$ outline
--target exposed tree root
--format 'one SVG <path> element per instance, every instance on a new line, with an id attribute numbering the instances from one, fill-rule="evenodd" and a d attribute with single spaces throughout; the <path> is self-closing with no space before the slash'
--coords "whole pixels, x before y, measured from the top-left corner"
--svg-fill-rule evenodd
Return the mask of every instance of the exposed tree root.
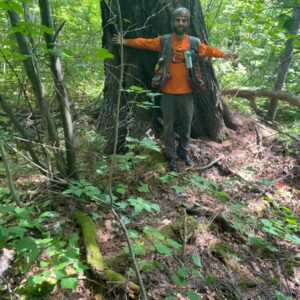
<path id="1" fill-rule="evenodd" d="M 106 281 L 117 284 L 118 288 L 126 289 L 128 286 L 129 292 L 137 293 L 139 291 L 139 287 L 135 283 L 131 282 L 127 282 L 126 278 L 122 275 L 116 272 L 108 267 L 106 262 L 101 253 L 98 245 L 96 239 L 96 232 L 95 227 L 90 217 L 82 212 L 76 212 L 75 217 L 76 221 L 81 228 L 85 245 L 87 258 L 87 262 L 90 266 L 93 272 L 95 273 Z"/>

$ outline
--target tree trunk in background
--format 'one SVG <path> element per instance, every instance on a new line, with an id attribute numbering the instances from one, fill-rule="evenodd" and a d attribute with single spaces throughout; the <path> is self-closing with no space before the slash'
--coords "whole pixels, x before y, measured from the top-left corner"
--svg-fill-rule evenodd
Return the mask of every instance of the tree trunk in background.
<path id="1" fill-rule="evenodd" d="M 125 38 L 145 37 L 150 38 L 172 32 L 171 22 L 174 9 L 179 6 L 184 6 L 190 9 L 192 15 L 189 34 L 199 37 L 202 42 L 207 43 L 208 37 L 199 0 L 168 1 L 146 0 L 122 0 L 120 4 L 126 33 Z M 226 127 L 235 128 L 233 117 L 228 108 L 223 103 L 214 71 L 210 59 L 202 59 L 201 64 L 207 90 L 199 96 L 195 96 L 194 103 L 194 118 L 192 126 L 192 138 L 205 136 L 218 141 L 225 139 Z M 99 113 L 98 128 L 107 140 L 106 152 L 112 152 L 114 135 L 113 131 L 120 59 L 119 55 L 120 51 L 119 46 L 112 45 L 112 37 L 117 31 L 116 24 L 117 24 L 115 4 L 117 0 L 101 1 L 101 6 L 103 26 L 103 47 L 108 49 L 114 55 L 114 59 L 107 59 L 105 65 L 106 77 L 104 91 L 104 100 Z M 161 125 L 157 121 L 160 111 L 139 108 L 131 104 L 133 100 L 139 101 L 146 100 L 146 96 L 139 96 L 136 100 L 131 93 L 123 92 L 122 97 L 120 121 L 120 129 L 119 150 L 124 146 L 126 136 L 143 137 L 148 128 L 153 128 L 155 132 L 161 132 Z M 149 89 L 154 68 L 158 56 L 156 52 L 125 47 L 124 57 L 125 65 L 125 76 L 123 82 L 124 89 L 134 85 Z"/>
<path id="2" fill-rule="evenodd" d="M 293 55 L 293 38 L 291 38 L 286 41 L 285 49 L 281 57 L 280 62 L 277 78 L 274 88 L 274 91 L 281 91 L 285 81 L 289 68 Z M 292 24 L 290 29 L 289 32 L 290 35 L 296 35 L 298 31 L 300 23 L 300 3 L 296 5 L 295 6 L 293 10 Z M 268 112 L 268 118 L 271 120 L 275 120 L 276 114 L 277 113 L 278 99 L 271 99 Z"/>

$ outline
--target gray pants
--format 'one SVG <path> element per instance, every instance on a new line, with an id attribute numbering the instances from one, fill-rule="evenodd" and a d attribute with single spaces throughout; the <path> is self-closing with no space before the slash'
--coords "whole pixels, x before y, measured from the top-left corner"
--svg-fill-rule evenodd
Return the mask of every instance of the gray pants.
<path id="1" fill-rule="evenodd" d="M 170 160 L 175 160 L 177 157 L 177 153 L 180 157 L 184 157 L 187 155 L 189 148 L 189 142 L 191 130 L 191 125 L 193 114 L 193 94 L 168 94 L 164 93 L 162 97 L 162 111 L 164 126 L 165 156 Z M 175 142 L 174 127 L 175 123 L 179 125 L 179 139 L 177 151 L 175 149 Z"/>

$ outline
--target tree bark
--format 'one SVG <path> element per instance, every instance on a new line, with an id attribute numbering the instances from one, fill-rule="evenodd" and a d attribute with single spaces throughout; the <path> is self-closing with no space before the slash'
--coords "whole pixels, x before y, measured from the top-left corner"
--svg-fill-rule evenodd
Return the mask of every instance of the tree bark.
<path id="1" fill-rule="evenodd" d="M 207 43 L 208 37 L 199 0 L 168 1 L 144 0 L 124 0 L 120 2 L 124 23 L 125 38 L 145 37 L 150 38 L 172 32 L 171 20 L 174 9 L 180 5 L 189 8 L 192 14 L 189 34 L 199 37 L 202 42 Z M 194 97 L 194 118 L 192 126 L 192 137 L 196 138 L 204 135 L 214 140 L 222 141 L 226 132 L 226 127 L 235 128 L 234 118 L 228 108 L 224 105 L 212 65 L 211 60 L 203 58 L 201 65 L 207 90 L 200 95 Z M 114 134 L 113 127 L 116 108 L 115 101 L 117 95 L 119 66 L 120 62 L 119 46 L 112 45 L 112 37 L 117 31 L 116 0 L 101 1 L 101 7 L 103 26 L 103 47 L 108 49 L 114 55 L 114 59 L 107 59 L 105 63 L 106 76 L 104 90 L 104 100 L 99 113 L 98 128 L 107 140 L 106 152 L 112 152 Z M 137 108 L 131 101 L 136 100 L 134 95 L 123 91 L 121 105 L 119 150 L 125 143 L 125 137 L 129 135 L 138 138 L 142 137 L 148 129 L 152 128 L 156 132 L 161 132 L 161 126 L 157 120 L 161 110 Z M 145 50 L 141 50 L 125 47 L 124 55 L 126 63 L 124 67 L 126 75 L 122 83 L 124 90 L 133 85 L 149 90 L 155 64 L 158 57 L 157 53 Z M 146 96 L 138 96 L 138 101 L 149 101 Z M 159 99 L 156 99 L 156 104 L 159 104 Z"/>
<path id="2" fill-rule="evenodd" d="M 56 96 L 58 100 L 60 112 L 61 117 L 63 125 L 64 135 L 66 150 L 67 172 L 68 177 L 76 177 L 76 159 L 74 145 L 74 136 L 73 123 L 71 114 L 70 110 L 69 99 L 67 91 L 65 87 L 61 62 L 59 58 L 55 52 L 55 44 L 54 35 L 49 33 L 44 32 L 44 36 L 47 48 L 49 51 L 50 67 L 54 78 L 54 82 L 56 90 Z M 50 10 L 50 4 L 48 0 L 39 0 L 40 11 L 41 15 L 42 25 L 46 26 L 49 28 L 53 29 L 53 24 L 51 15 Z"/>
<path id="3" fill-rule="evenodd" d="M 274 91 L 281 91 L 283 87 L 292 59 L 293 55 L 293 37 L 287 40 L 285 45 L 285 49 L 280 59 L 280 63 L 276 82 L 274 87 Z M 292 25 L 289 31 L 289 35 L 296 35 L 298 31 L 300 23 L 300 3 L 295 6 L 293 10 Z M 274 121 L 277 113 L 278 99 L 273 97 L 270 102 L 268 113 L 268 118 Z"/>

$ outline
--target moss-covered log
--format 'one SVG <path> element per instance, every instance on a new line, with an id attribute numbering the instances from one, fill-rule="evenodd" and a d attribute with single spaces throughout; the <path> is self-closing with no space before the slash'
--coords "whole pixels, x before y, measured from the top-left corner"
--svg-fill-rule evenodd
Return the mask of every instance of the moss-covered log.
<path id="1" fill-rule="evenodd" d="M 122 275 L 109 268 L 103 256 L 102 255 L 96 240 L 96 230 L 93 222 L 90 217 L 82 212 L 76 212 L 75 217 L 76 221 L 81 228 L 83 236 L 85 246 L 86 250 L 87 262 L 91 268 L 93 272 L 100 276 L 104 280 L 112 283 L 116 283 L 120 288 L 125 289 L 128 287 L 130 291 L 135 292 L 139 292 L 139 287 L 135 283 L 131 282 L 127 282 L 126 278 Z"/>

